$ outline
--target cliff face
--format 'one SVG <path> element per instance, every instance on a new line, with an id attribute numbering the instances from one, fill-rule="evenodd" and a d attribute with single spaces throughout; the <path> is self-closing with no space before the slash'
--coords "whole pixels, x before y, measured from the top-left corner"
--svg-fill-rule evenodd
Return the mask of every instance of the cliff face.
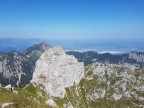
<path id="1" fill-rule="evenodd" d="M 6 84 L 19 84 L 19 83 L 21 79 L 21 75 L 24 74 L 22 67 L 23 62 L 26 60 L 25 58 L 19 55 L 15 52 L 11 52 L 7 54 L 8 55 L 3 56 L 3 60 L 0 61 L 0 71 L 1 83 L 5 85 Z"/>
<path id="2" fill-rule="evenodd" d="M 65 53 L 61 48 L 62 47 L 57 46 L 49 49 L 43 53 L 36 63 L 36 67 L 34 72 L 33 75 L 33 79 L 30 81 L 38 85 L 42 84 L 47 92 L 48 93 L 52 96 L 57 97 L 61 97 L 62 99 L 65 95 L 65 88 L 68 87 L 72 86 L 75 84 L 73 83 L 78 84 L 81 79 L 84 75 L 84 65 L 83 63 L 79 63 L 74 57 L 75 56 L 70 56 L 66 54 Z"/>
<path id="3" fill-rule="evenodd" d="M 35 63 L 36 61 L 44 51 L 45 51 L 51 46 L 49 46 L 45 43 L 41 43 L 30 47 L 22 52 L 21 53 L 11 52 L 5 54 L 1 54 L 0 57 L 0 82 L 2 85 L 6 85 L 10 84 L 14 85 L 23 86 L 31 82 L 29 81 L 32 79 L 32 75 L 35 67 Z"/>

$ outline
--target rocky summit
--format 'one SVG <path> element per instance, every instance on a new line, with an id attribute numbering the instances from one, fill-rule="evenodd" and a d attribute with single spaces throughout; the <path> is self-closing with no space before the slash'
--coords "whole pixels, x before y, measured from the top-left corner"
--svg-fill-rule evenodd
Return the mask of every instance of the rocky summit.
<path id="1" fill-rule="evenodd" d="M 84 76 L 84 65 L 83 63 L 79 63 L 75 57 L 73 56 L 68 55 L 63 51 L 61 47 L 57 46 L 50 48 L 41 55 L 41 56 L 36 63 L 36 67 L 34 73 L 33 72 L 33 77 L 31 81 L 31 82 L 37 84 L 35 85 L 39 85 L 42 84 L 44 87 L 46 92 L 50 94 L 51 96 L 63 98 L 65 95 L 65 88 L 68 87 L 72 86 L 75 84 L 73 83 L 78 84 L 83 76 Z"/>

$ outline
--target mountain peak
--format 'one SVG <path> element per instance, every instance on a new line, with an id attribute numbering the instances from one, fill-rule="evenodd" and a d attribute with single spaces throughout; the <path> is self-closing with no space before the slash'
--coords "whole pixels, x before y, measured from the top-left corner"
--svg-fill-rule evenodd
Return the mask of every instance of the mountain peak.
<path id="1" fill-rule="evenodd" d="M 38 59 L 36 63 L 36 67 L 34 72 L 33 74 L 33 78 L 31 81 L 31 82 L 36 84 L 37 85 L 41 85 L 41 84 L 45 87 L 45 91 L 51 95 L 57 97 L 64 97 L 65 93 L 65 88 L 68 87 L 73 86 L 74 83 L 79 83 L 80 79 L 83 77 L 84 73 L 84 64 L 77 61 L 77 59 L 73 56 L 68 55 L 63 51 L 61 47 L 57 46 L 50 48 L 41 55 L 39 59 Z"/>
<path id="2" fill-rule="evenodd" d="M 44 41 L 41 42 L 37 44 L 32 45 L 34 46 L 41 46 L 50 47 L 50 45 L 49 45 Z"/>
<path id="3" fill-rule="evenodd" d="M 21 52 L 22 54 L 27 55 L 28 55 L 34 52 L 34 51 L 38 51 L 43 52 L 49 49 L 51 47 L 45 42 L 40 42 L 42 43 L 35 44 L 32 46 Z"/>
<path id="4" fill-rule="evenodd" d="M 41 42 L 37 44 L 40 45 L 47 45 L 45 46 L 49 45 L 44 41 Z"/>

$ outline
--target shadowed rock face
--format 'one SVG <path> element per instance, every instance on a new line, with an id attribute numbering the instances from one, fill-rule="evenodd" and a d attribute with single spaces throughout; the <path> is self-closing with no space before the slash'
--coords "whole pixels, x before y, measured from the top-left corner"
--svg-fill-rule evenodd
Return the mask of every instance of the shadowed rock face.
<path id="1" fill-rule="evenodd" d="M 35 83 L 37 85 L 42 84 L 47 92 L 48 93 L 53 96 L 58 97 L 59 97 L 63 98 L 65 95 L 65 88 L 68 87 L 73 86 L 74 82 L 76 84 L 78 84 L 80 80 L 84 75 L 84 65 L 83 63 L 79 63 L 75 57 L 73 56 L 68 55 L 63 51 L 61 47 L 57 46 L 49 49 L 43 53 L 36 63 L 36 67 L 34 72 L 33 74 L 33 78 L 31 82 Z"/>
<path id="2" fill-rule="evenodd" d="M 144 63 L 144 53 L 142 52 L 138 52 L 134 51 L 134 52 L 129 53 L 129 59 L 133 59 L 137 62 Z"/>
<path id="3" fill-rule="evenodd" d="M 30 47 L 25 50 L 24 50 L 20 53 L 24 55 L 29 55 L 30 54 L 34 52 L 32 51 L 38 51 L 43 52 L 49 49 L 50 47 L 47 43 L 43 42 L 42 42 L 38 44 L 36 44 Z"/>
<path id="4" fill-rule="evenodd" d="M 37 44 L 33 46 L 32 46 L 25 50 L 20 53 L 12 52 L 10 52 L 6 54 L 1 54 L 0 57 L 0 82 L 2 85 L 6 85 L 10 84 L 14 85 L 23 86 L 29 83 L 32 78 L 32 75 L 35 67 L 35 63 L 42 53 L 47 50 L 47 49 L 51 47 L 49 46 L 45 43 L 39 43 L 41 44 Z"/>

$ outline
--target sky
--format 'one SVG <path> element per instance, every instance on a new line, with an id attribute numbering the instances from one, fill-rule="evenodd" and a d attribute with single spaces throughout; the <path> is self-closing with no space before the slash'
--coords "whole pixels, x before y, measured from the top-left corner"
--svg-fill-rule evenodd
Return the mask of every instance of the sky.
<path id="1" fill-rule="evenodd" d="M 0 38 L 8 37 L 29 38 L 38 38 L 59 39 L 131 39 L 136 40 L 134 39 L 140 40 L 144 39 L 144 0 L 0 0 Z"/>

